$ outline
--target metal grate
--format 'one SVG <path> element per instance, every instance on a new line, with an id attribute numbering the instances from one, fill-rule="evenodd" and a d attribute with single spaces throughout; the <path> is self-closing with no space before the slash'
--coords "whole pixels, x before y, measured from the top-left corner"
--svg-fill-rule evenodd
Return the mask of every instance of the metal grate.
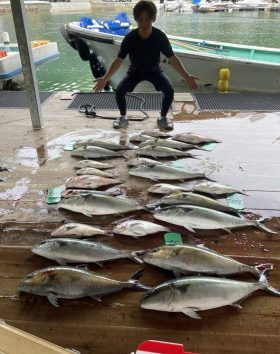
<path id="1" fill-rule="evenodd" d="M 115 98 L 115 92 L 102 92 L 100 93 L 77 93 L 67 108 L 68 109 L 78 109 L 82 105 L 90 105 L 94 106 L 96 110 L 118 110 L 117 104 Z M 157 111 L 161 109 L 161 104 L 163 95 L 159 92 L 147 92 L 143 93 L 131 93 L 127 94 L 126 98 L 127 102 L 127 110 L 138 110 L 141 108 L 146 111 Z M 143 106 L 141 107 L 141 103 Z"/>
<path id="2" fill-rule="evenodd" d="M 194 93 L 193 95 L 198 109 L 202 111 L 280 111 L 280 94 L 256 93 L 227 93 L 223 94 L 217 93 Z"/>
<path id="3" fill-rule="evenodd" d="M 27 108 L 29 107 L 29 103 L 27 95 L 28 94 L 24 91 L 0 91 L 0 108 Z M 39 94 L 41 103 L 44 103 L 48 99 L 55 93 L 53 92 L 40 92 Z"/>

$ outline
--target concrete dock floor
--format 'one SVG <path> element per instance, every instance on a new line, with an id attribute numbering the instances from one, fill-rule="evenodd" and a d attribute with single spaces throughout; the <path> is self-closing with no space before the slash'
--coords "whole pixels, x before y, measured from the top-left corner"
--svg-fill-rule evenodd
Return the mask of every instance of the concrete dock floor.
<path id="1" fill-rule="evenodd" d="M 279 327 L 280 305 L 279 298 L 265 292 L 259 291 L 244 301 L 242 310 L 227 307 L 201 312 L 202 320 L 193 320 L 182 314 L 149 311 L 141 309 L 139 303 L 142 293 L 125 290 L 119 293 L 104 296 L 101 303 L 89 298 L 78 300 L 59 300 L 60 308 L 53 307 L 46 298 L 24 294 L 18 295 L 17 288 L 19 281 L 28 273 L 57 263 L 32 254 L 30 250 L 31 246 L 49 237 L 51 231 L 62 223 L 78 221 L 111 229 L 114 221 L 121 218 L 90 218 L 57 209 L 57 205 L 47 205 L 45 199 L 47 189 L 63 185 L 68 178 L 75 175 L 73 167 L 77 160 L 64 147 L 74 141 L 91 137 L 108 139 L 125 144 L 133 134 L 148 130 L 156 129 L 157 112 L 152 112 L 146 121 L 131 121 L 128 128 L 117 131 L 112 129 L 112 119 L 87 118 L 74 110 L 66 110 L 69 101 L 63 99 L 67 94 L 59 92 L 43 105 L 44 129 L 33 131 L 28 109 L 0 109 L 0 166 L 6 166 L 10 171 L 0 172 L 0 177 L 4 179 L 0 184 L 0 276 L 1 280 L 0 303 L 0 317 L 7 323 L 66 348 L 74 348 L 84 354 L 130 353 L 136 349 L 138 343 L 150 339 L 184 343 L 185 350 L 201 353 L 278 353 L 280 344 Z M 214 180 L 243 190 L 247 195 L 242 195 L 248 218 L 269 218 L 264 224 L 279 233 L 272 235 L 251 227 L 228 233 L 224 231 L 198 232 L 194 235 L 184 229 L 171 226 L 172 230 L 180 232 L 184 242 L 199 243 L 251 265 L 272 262 L 274 267 L 269 276 L 270 284 L 280 290 L 280 207 L 279 203 L 280 189 L 280 112 L 266 113 L 246 112 L 198 112 L 190 96 L 177 93 L 175 100 L 176 109 L 173 113 L 175 125 L 174 134 L 181 132 L 194 132 L 222 140 L 212 151 L 192 150 L 198 159 L 168 159 L 191 171 L 201 171 Z M 134 150 L 124 153 L 124 158 L 107 160 L 116 167 L 111 171 L 126 181 L 118 187 L 123 194 L 134 198 L 142 205 L 155 201 L 156 197 L 147 194 L 147 189 L 153 182 L 128 176 L 125 159 L 135 156 Z M 156 234 L 137 240 L 122 236 L 106 237 L 96 237 L 97 240 L 118 248 L 137 250 L 155 247 L 163 243 L 163 234 Z M 105 263 L 103 268 L 90 264 L 89 269 L 116 279 L 127 280 L 140 266 L 128 260 Z M 145 265 L 145 272 L 141 282 L 152 286 L 172 278 L 171 273 Z M 134 215 L 147 220 L 153 220 L 149 213 L 143 212 Z M 101 115 L 117 116 L 117 112 L 97 112 Z M 236 279 L 256 281 L 250 276 L 240 276 Z M 175 184 L 191 187 L 196 181 Z M 134 118 L 141 117 L 140 112 L 129 112 Z"/>

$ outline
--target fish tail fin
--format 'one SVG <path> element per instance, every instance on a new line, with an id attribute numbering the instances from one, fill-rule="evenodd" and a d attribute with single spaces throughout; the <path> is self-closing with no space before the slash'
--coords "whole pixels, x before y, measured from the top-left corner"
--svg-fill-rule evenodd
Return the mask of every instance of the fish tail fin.
<path id="1" fill-rule="evenodd" d="M 264 273 L 262 272 L 266 272 L 266 273 L 273 269 L 273 264 L 271 263 L 267 263 L 263 264 L 260 264 L 252 268 L 253 270 L 253 272 L 256 276 L 256 272 L 258 276 L 260 276 Z"/>
<path id="2" fill-rule="evenodd" d="M 144 251 L 133 251 L 135 252 L 131 252 L 128 256 L 128 258 L 139 264 L 143 264 L 143 260 L 138 257 L 138 254 L 140 254 Z"/>
<path id="3" fill-rule="evenodd" d="M 204 175 L 205 176 L 201 177 L 212 182 L 217 182 L 217 181 L 213 179 L 208 176 Z"/>
<path id="4" fill-rule="evenodd" d="M 144 272 L 144 269 L 142 268 L 133 273 L 132 275 L 129 279 L 127 283 L 128 284 L 129 284 L 128 286 L 136 290 L 145 291 L 146 291 L 152 288 L 144 285 L 139 282 L 139 279 L 143 276 Z"/>
<path id="5" fill-rule="evenodd" d="M 260 221 L 259 223 L 257 220 L 255 224 L 257 228 L 261 229 L 261 230 L 271 234 L 278 234 L 278 232 L 274 231 L 260 223 Z"/>
<path id="6" fill-rule="evenodd" d="M 262 285 L 262 288 L 272 294 L 278 296 L 280 296 L 280 291 L 276 289 L 270 285 L 266 276 L 266 274 L 269 270 L 269 267 L 262 272 L 262 273 L 259 279 L 259 284 Z"/>

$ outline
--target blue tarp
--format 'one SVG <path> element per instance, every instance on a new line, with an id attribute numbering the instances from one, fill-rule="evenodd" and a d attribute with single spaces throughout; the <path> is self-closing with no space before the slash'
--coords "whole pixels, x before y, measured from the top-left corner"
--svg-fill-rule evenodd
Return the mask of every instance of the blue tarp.
<path id="1" fill-rule="evenodd" d="M 100 32 L 109 33 L 120 35 L 125 35 L 132 29 L 132 25 L 130 20 L 125 12 L 121 12 L 112 20 L 103 21 L 103 20 L 94 19 L 86 17 L 81 17 L 80 20 L 80 27 L 95 30 Z"/>

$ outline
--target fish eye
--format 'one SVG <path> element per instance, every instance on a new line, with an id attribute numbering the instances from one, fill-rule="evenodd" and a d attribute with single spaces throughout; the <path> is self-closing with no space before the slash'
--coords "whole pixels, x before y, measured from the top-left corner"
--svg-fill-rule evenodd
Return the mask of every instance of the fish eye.
<path id="1" fill-rule="evenodd" d="M 46 242 L 45 239 L 43 242 L 42 240 L 39 244 L 39 245 L 43 245 L 47 243 Z"/>

